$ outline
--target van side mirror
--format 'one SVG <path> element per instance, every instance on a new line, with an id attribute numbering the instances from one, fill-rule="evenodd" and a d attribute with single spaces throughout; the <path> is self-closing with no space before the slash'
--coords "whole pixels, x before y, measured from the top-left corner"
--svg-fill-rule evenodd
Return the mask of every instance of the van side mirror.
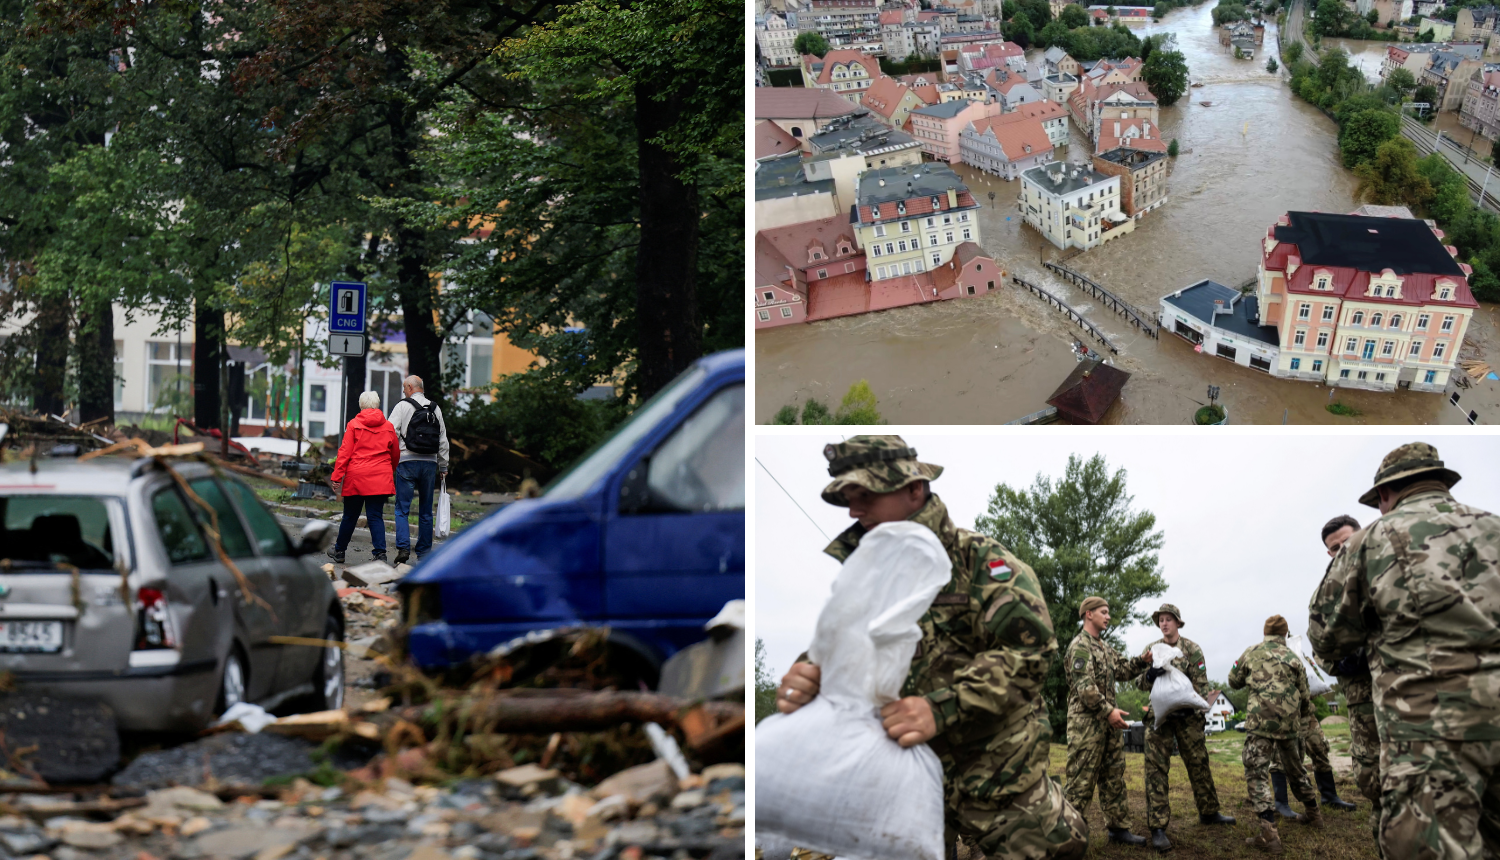
<path id="1" fill-rule="evenodd" d="M 335 535 L 333 524 L 326 521 L 314 520 L 309 522 L 302 528 L 296 549 L 299 555 L 306 555 L 315 554 L 323 551 Z"/>

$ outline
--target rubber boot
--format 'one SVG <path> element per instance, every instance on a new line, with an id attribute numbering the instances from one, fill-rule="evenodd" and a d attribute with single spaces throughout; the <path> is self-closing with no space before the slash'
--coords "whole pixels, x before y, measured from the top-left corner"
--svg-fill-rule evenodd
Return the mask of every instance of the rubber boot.
<path id="1" fill-rule="evenodd" d="M 1172 844 L 1166 835 L 1164 828 L 1152 828 L 1151 833 L 1150 846 L 1159 852 L 1165 852 L 1171 850 Z"/>
<path id="2" fill-rule="evenodd" d="M 1307 804 L 1305 814 L 1298 815 L 1296 819 L 1298 823 L 1306 825 L 1310 827 L 1322 829 L 1324 822 L 1321 813 L 1320 807 L 1315 804 Z"/>
<path id="3" fill-rule="evenodd" d="M 1338 798 L 1333 772 L 1315 772 L 1316 783 L 1319 789 L 1323 805 L 1342 811 L 1352 811 L 1357 808 L 1355 804 Z"/>
<path id="4" fill-rule="evenodd" d="M 1143 837 L 1135 834 L 1124 828 L 1118 828 L 1112 827 L 1108 829 L 1108 841 L 1127 845 L 1138 846 L 1144 846 L 1148 841 Z"/>
<path id="5" fill-rule="evenodd" d="M 1221 814 L 1222 813 L 1217 813 L 1210 815 L 1199 815 L 1200 824 L 1207 825 L 1215 825 L 1220 824 L 1229 825 L 1233 825 L 1237 822 L 1234 817 Z"/>
<path id="6" fill-rule="evenodd" d="M 1285 773 L 1271 772 L 1271 779 L 1273 786 L 1276 812 L 1285 818 L 1298 818 L 1297 814 L 1288 804 L 1288 787 Z"/>
<path id="7" fill-rule="evenodd" d="M 1253 848 L 1275 855 L 1280 855 L 1282 851 L 1282 844 L 1274 820 L 1275 814 L 1268 811 L 1259 814 L 1259 832 L 1254 836 L 1245 840 L 1246 844 Z"/>

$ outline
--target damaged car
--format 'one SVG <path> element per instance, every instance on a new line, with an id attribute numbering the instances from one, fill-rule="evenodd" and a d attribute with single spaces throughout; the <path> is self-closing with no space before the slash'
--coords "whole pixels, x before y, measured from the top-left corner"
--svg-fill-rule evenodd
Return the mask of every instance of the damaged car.
<path id="1" fill-rule="evenodd" d="M 745 597 L 745 438 L 744 351 L 735 350 L 702 357 L 642 406 L 614 433 L 553 481 L 538 498 L 519 500 L 484 518 L 447 542 L 400 581 L 404 617 L 410 624 L 406 649 L 423 669 L 451 666 L 537 631 L 583 625 L 608 627 L 611 645 L 635 664 L 638 683 L 655 687 L 664 660 L 706 636 L 706 625 L 730 601 Z"/>
<path id="2" fill-rule="evenodd" d="M 0 465 L 0 670 L 12 675 L 19 689 L 108 704 L 121 729 L 135 731 L 191 731 L 203 728 L 227 708 L 244 701 L 270 709 L 298 703 L 312 709 L 341 707 L 344 688 L 343 650 L 279 641 L 281 637 L 343 641 L 343 610 L 328 576 L 309 556 L 322 550 L 332 533 L 329 522 L 313 522 L 293 541 L 245 483 L 203 463 L 103 457 L 90 460 L 50 459 Z"/>

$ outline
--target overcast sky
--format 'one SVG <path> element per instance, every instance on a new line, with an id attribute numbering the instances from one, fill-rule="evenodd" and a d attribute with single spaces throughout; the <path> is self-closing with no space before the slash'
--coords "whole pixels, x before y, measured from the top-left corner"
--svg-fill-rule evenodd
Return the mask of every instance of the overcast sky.
<path id="1" fill-rule="evenodd" d="M 1318 538 L 1323 522 L 1345 512 L 1367 526 L 1379 513 L 1358 503 L 1384 455 L 1399 444 L 1419 440 L 1434 443 L 1447 466 L 1464 476 L 1453 492 L 1460 502 L 1500 512 L 1500 460 L 1495 436 L 1445 435 L 1440 431 L 1398 435 L 1292 435 L 1256 428 L 1253 434 L 1232 433 L 1177 435 L 1082 432 L 1050 427 L 1047 434 L 930 435 L 920 432 L 901 434 L 923 460 L 946 467 L 933 486 L 959 527 L 972 529 L 997 483 L 1028 488 L 1037 474 L 1061 477 L 1070 454 L 1104 456 L 1111 470 L 1124 467 L 1134 509 L 1154 512 L 1165 542 L 1158 559 L 1168 591 L 1136 608 L 1151 611 L 1162 602 L 1176 603 L 1184 617 L 1183 634 L 1204 648 L 1210 678 L 1223 681 L 1242 650 L 1260 641 L 1265 618 L 1284 614 L 1293 632 L 1305 634 L 1308 601 L 1329 560 Z M 820 550 L 851 522 L 846 509 L 825 504 L 818 493 L 829 482 L 822 447 L 843 436 L 831 435 L 757 435 L 754 494 L 754 629 L 766 646 L 768 665 L 777 679 L 808 644 L 818 612 L 827 599 L 839 565 Z M 1160 635 L 1154 627 L 1136 626 L 1122 631 L 1130 655 Z M 1078 620 L 1053 618 L 1059 628 Z"/>

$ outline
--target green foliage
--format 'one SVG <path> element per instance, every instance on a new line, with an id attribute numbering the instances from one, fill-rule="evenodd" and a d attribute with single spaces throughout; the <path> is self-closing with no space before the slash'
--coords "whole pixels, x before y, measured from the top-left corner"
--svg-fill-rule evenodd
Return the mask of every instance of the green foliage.
<path id="1" fill-rule="evenodd" d="M 1158 22 L 1168 15 L 1172 8 L 1168 3 L 1161 2 L 1156 4 L 1153 10 L 1152 16 Z"/>
<path id="2" fill-rule="evenodd" d="M 1316 718 L 1320 721 L 1330 715 L 1331 712 L 1324 696 L 1313 697 L 1312 701 Z"/>
<path id="3" fill-rule="evenodd" d="M 1227 682 L 1212 682 L 1209 686 L 1215 686 L 1222 691 L 1236 712 L 1234 719 L 1239 720 L 1244 719 L 1243 712 L 1248 708 L 1249 691 L 1248 687 L 1237 690 L 1231 689 Z"/>
<path id="4" fill-rule="evenodd" d="M 1213 23 L 1217 26 L 1221 26 L 1238 21 L 1249 20 L 1251 16 L 1242 0 L 1221 0 L 1212 12 Z"/>
<path id="5" fill-rule="evenodd" d="M 1053 20 L 1050 3 L 1046 0 L 1020 0 L 1019 4 L 1021 12 L 1031 21 L 1033 31 L 1040 31 Z"/>
<path id="6" fill-rule="evenodd" d="M 1179 144 L 1178 139 L 1174 138 L 1170 142 L 1167 150 L 1169 157 L 1177 158 L 1179 152 Z"/>
<path id="7" fill-rule="evenodd" d="M 1225 417 L 1225 412 L 1224 407 L 1216 404 L 1202 406 L 1194 412 L 1194 423 L 1197 425 L 1215 425 L 1221 423 Z"/>
<path id="8" fill-rule="evenodd" d="M 1286 61 L 1290 64 L 1294 64 L 1302 57 L 1303 49 L 1303 44 L 1299 41 L 1293 41 L 1285 47 L 1284 52 Z"/>
<path id="9" fill-rule="evenodd" d="M 1125 711 L 1125 720 L 1130 721 L 1143 719 L 1145 709 L 1149 704 L 1149 693 L 1140 689 L 1133 681 L 1122 681 L 1117 683 L 1116 706 Z"/>
<path id="10" fill-rule="evenodd" d="M 1062 652 L 1077 632 L 1078 608 L 1084 598 L 1095 593 L 1108 601 L 1113 610 L 1114 628 L 1104 634 L 1116 648 L 1121 647 L 1117 629 L 1148 620 L 1145 613 L 1134 609 L 1138 602 L 1162 594 L 1166 588 L 1157 563 L 1163 538 L 1152 513 L 1132 509 L 1123 468 L 1111 473 L 1102 455 L 1085 460 L 1072 454 L 1063 475 L 1055 480 L 1039 473 L 1029 488 L 1016 489 L 1000 483 L 989 500 L 986 513 L 977 518 L 975 529 L 1001 542 L 1036 572 Z M 1050 713 L 1066 714 L 1067 685 L 1060 661 L 1053 661 L 1043 689 Z M 1053 727 L 1056 734 L 1064 721 L 1055 718 Z"/>
<path id="11" fill-rule="evenodd" d="M 1435 33 L 1433 29 L 1430 28 L 1422 31 L 1417 38 L 1417 42 L 1422 43 L 1431 43 L 1435 41 Z"/>
<path id="12" fill-rule="evenodd" d="M 1064 22 L 1067 18 L 1066 9 L 1062 18 L 1052 21 L 1036 35 L 1036 47 L 1049 47 L 1056 46 L 1061 47 L 1071 55 L 1071 33 Z M 1077 4 L 1070 4 L 1069 8 L 1075 8 Z"/>
<path id="13" fill-rule="evenodd" d="M 755 642 L 755 670 L 754 685 L 755 699 L 754 716 L 756 725 L 766 717 L 776 713 L 775 706 L 778 680 L 772 675 L 772 671 L 765 665 L 764 644 L 758 636 Z"/>
<path id="14" fill-rule="evenodd" d="M 1188 69 L 1184 56 L 1180 51 L 1170 50 L 1154 50 L 1143 65 L 1141 73 L 1144 81 L 1163 107 L 1174 105 L 1186 92 L 1188 85 Z"/>
<path id="15" fill-rule="evenodd" d="M 1338 37 L 1347 33 L 1355 16 L 1354 12 L 1343 4 L 1342 0 L 1319 0 L 1316 8 L 1313 24 L 1315 32 L 1322 36 L 1329 37 Z"/>
<path id="16" fill-rule="evenodd" d="M 1332 414 L 1341 416 L 1350 417 L 1358 416 L 1360 412 L 1354 408 L 1346 405 L 1340 402 L 1334 402 L 1326 405 L 1325 409 Z"/>
<path id="17" fill-rule="evenodd" d="M 1279 68 L 1277 61 L 1273 56 L 1268 59 L 1265 67 L 1268 73 L 1275 74 Z"/>
<path id="18" fill-rule="evenodd" d="M 627 415 L 628 405 L 618 400 L 582 400 L 577 398 L 578 389 L 559 377 L 533 371 L 503 376 L 493 387 L 494 401 L 487 404 L 476 398 L 464 409 L 445 407 L 445 421 L 451 434 L 474 436 L 496 441 L 518 450 L 554 469 L 562 470 L 604 438 Z"/>
<path id="19" fill-rule="evenodd" d="M 1397 136 L 1380 145 L 1373 160 L 1356 166 L 1355 173 L 1360 179 L 1356 192 L 1356 199 L 1380 205 L 1406 205 L 1415 211 L 1425 206 L 1433 199 L 1435 192 L 1429 181 L 1419 170 L 1415 145 L 1405 137 Z"/>
<path id="20" fill-rule="evenodd" d="M 834 423 L 831 413 L 825 405 L 815 399 L 811 398 L 806 402 L 802 411 L 802 425 L 825 425 Z"/>
<path id="21" fill-rule="evenodd" d="M 793 425 L 797 424 L 798 411 L 795 405 L 788 404 L 781 407 L 775 414 L 771 423 L 775 425 Z"/>
<path id="22" fill-rule="evenodd" d="M 1412 101 L 1418 103 L 1425 103 L 1431 106 L 1428 111 L 1428 115 L 1433 115 L 1437 113 L 1438 93 L 1434 85 L 1428 84 L 1423 84 L 1416 87 L 1412 93 Z"/>
<path id="23" fill-rule="evenodd" d="M 1379 14 L 1377 10 L 1372 8 L 1365 14 L 1365 19 L 1369 25 L 1374 26 L 1378 23 L 1379 18 Z"/>
<path id="24" fill-rule="evenodd" d="M 821 34 L 814 32 L 803 32 L 798 35 L 794 42 L 794 50 L 800 55 L 806 55 L 810 54 L 821 58 L 827 54 L 831 46 Z"/>
<path id="25" fill-rule="evenodd" d="M 1373 159 L 1381 144 L 1398 136 L 1400 129 L 1400 120 L 1398 115 L 1392 111 L 1384 109 L 1371 109 L 1357 112 L 1340 128 L 1339 145 L 1344 165 L 1351 169 Z"/>
<path id="26" fill-rule="evenodd" d="M 804 425 L 876 425 L 885 423 L 878 410 L 878 402 L 867 381 L 860 380 L 849 387 L 836 412 L 831 412 L 825 404 L 815 398 L 809 398 L 802 407 L 800 423 Z M 792 403 L 780 408 L 773 418 L 773 424 L 793 425 L 798 423 L 797 407 Z"/>
<path id="27" fill-rule="evenodd" d="M 1013 42 L 1024 48 L 1030 48 L 1036 40 L 1036 31 L 1030 18 L 1022 14 L 1002 24 L 1002 34 L 1006 40 Z"/>
<path id="28" fill-rule="evenodd" d="M 1064 6 L 1060 15 L 1057 19 L 1069 30 L 1090 26 L 1089 15 L 1082 5 L 1075 3 L 1069 3 Z"/>

